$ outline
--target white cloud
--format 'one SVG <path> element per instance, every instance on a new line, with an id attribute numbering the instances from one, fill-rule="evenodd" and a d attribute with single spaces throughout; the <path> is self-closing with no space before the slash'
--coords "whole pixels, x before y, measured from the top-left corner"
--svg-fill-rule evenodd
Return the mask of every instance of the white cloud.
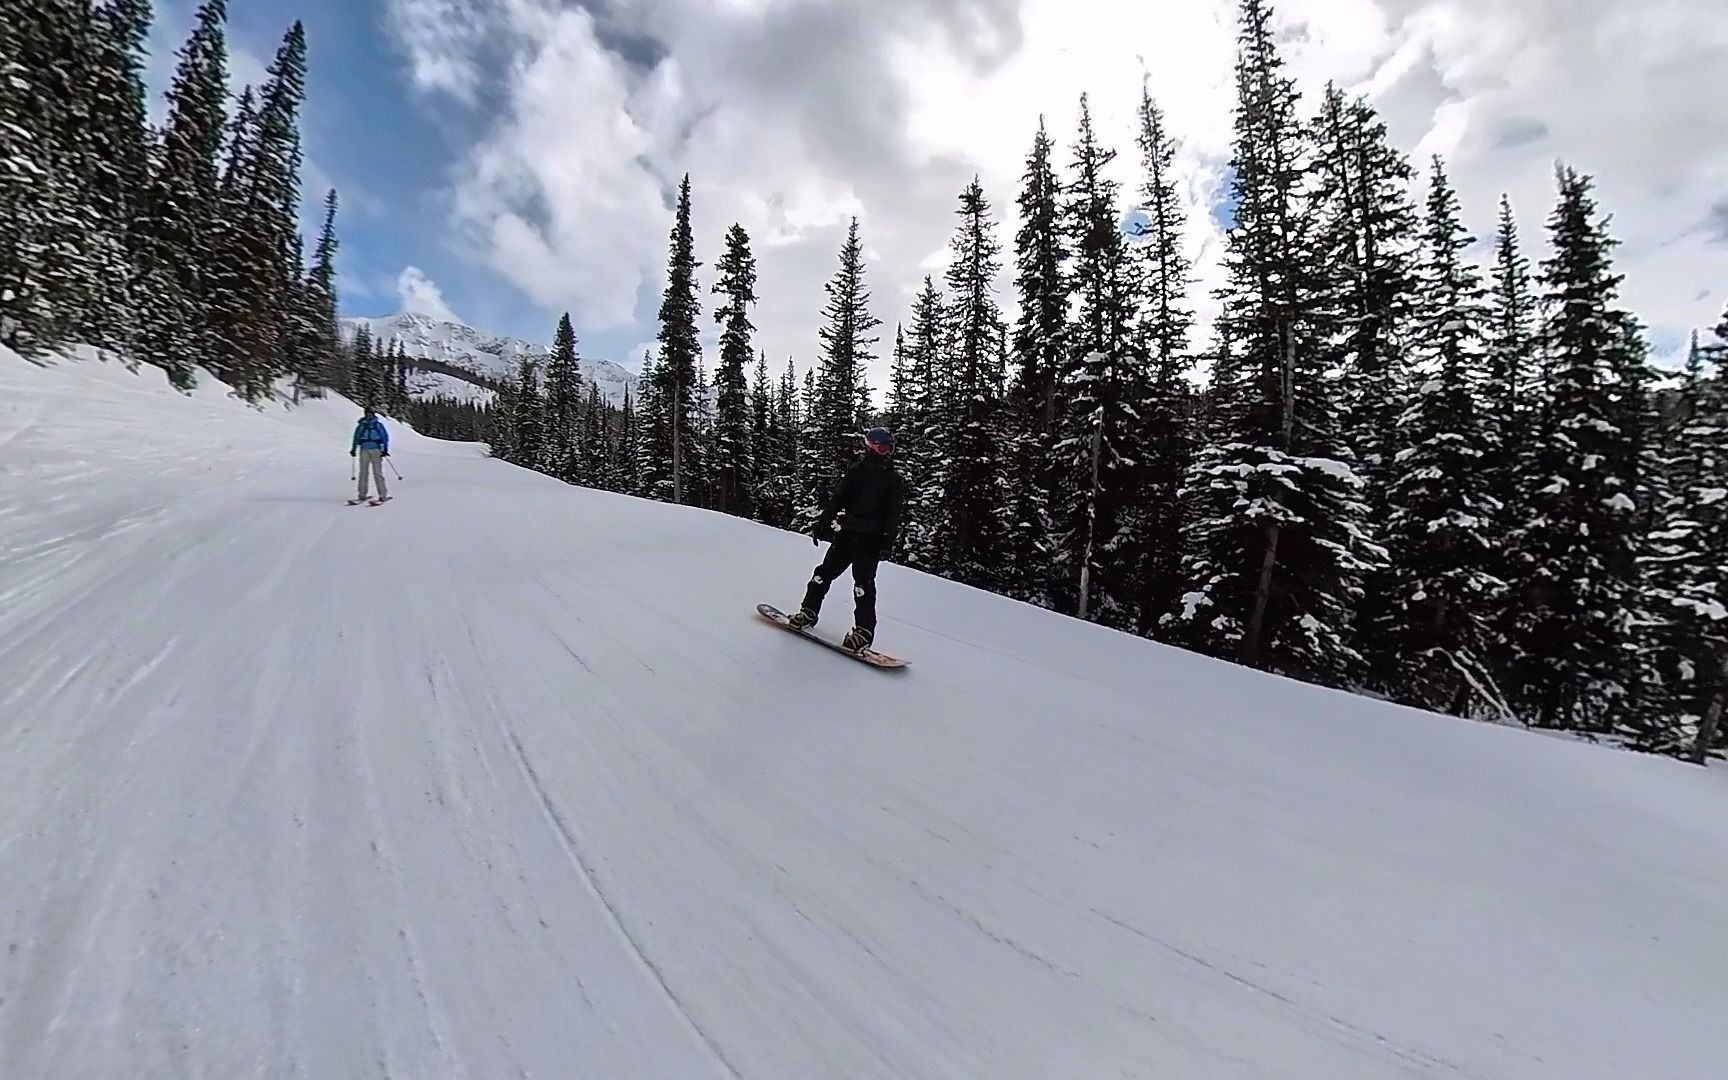
<path id="1" fill-rule="evenodd" d="M 402 311 L 420 314 L 442 321 L 461 322 L 448 305 L 439 287 L 416 266 L 408 266 L 401 271 L 395 284 Z"/>
<path id="2" fill-rule="evenodd" d="M 1230 149 L 1236 7 L 1231 0 L 1123 3 L 1112 0 L 837 0 L 823 4 L 775 0 L 668 0 L 588 8 L 550 0 L 390 0 L 392 18 L 419 86 L 435 96 L 497 109 L 451 181 L 455 225 L 475 257 L 551 312 L 570 309 L 583 333 L 629 324 L 640 299 L 651 314 L 664 271 L 671 190 L 690 171 L 704 287 L 731 221 L 751 231 L 760 265 L 759 339 L 775 365 L 813 359 L 822 294 L 850 215 L 862 218 L 884 354 L 922 275 L 940 267 L 958 192 L 977 173 L 1011 240 L 1019 172 L 1041 113 L 1066 164 L 1081 91 L 1088 91 L 1102 137 L 1119 151 L 1117 178 L 1135 184 L 1134 111 L 1144 76 L 1180 142 L 1200 314 L 1210 316 L 1221 241 L 1208 216 Z M 1614 213 L 1629 306 L 1661 328 L 1711 322 L 1721 301 L 1721 246 L 1710 246 L 1709 209 L 1728 192 L 1728 99 L 1712 91 L 1713 73 L 1728 67 L 1728 29 L 1710 0 L 1653 0 L 1634 9 L 1597 0 L 1283 0 L 1286 56 L 1312 107 L 1328 78 L 1377 98 L 1399 143 L 1411 152 L 1447 154 L 1473 227 L 1488 234 L 1500 191 L 1513 194 L 1532 257 L 1539 257 L 1556 156 L 1598 176 L 1603 209 Z"/>
<path id="3" fill-rule="evenodd" d="M 388 10 L 391 28 L 402 42 L 411 60 L 411 74 L 416 87 L 424 91 L 445 93 L 472 103 L 481 81 L 479 49 L 484 37 L 485 20 L 482 11 L 485 5 L 467 3 L 462 0 L 391 0 Z"/>

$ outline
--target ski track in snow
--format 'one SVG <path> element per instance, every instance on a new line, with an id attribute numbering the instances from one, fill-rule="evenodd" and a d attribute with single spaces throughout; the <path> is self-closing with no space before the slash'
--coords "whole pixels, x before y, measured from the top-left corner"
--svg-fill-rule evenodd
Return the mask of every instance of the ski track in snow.
<path id="1" fill-rule="evenodd" d="M 396 428 L 397 499 L 370 516 L 347 510 L 347 403 L 249 410 L 213 387 L 186 398 L 108 364 L 37 367 L 0 352 L 0 1075 L 0 1077 L 311 1077 L 1043 1078 L 1716 1077 L 1728 1055 L 1728 787 L 1722 773 L 1423 714 L 1273 680 L 885 566 L 882 645 L 915 665 L 893 676 L 814 650 L 754 618 L 753 604 L 794 600 L 818 555 L 806 540 L 719 516 L 570 488 Z M 835 588 L 823 633 L 846 621 L 847 589 Z"/>

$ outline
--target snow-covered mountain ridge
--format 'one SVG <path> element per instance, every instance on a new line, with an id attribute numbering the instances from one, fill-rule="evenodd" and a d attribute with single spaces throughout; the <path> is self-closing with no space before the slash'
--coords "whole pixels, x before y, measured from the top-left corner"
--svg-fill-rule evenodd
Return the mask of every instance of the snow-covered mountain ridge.
<path id="1" fill-rule="evenodd" d="M 359 327 L 365 325 L 376 340 L 401 342 L 410 357 L 434 360 L 462 371 L 470 372 L 494 384 L 513 372 L 524 355 L 539 358 L 543 365 L 550 355 L 549 346 L 513 337 L 490 334 L 461 323 L 443 321 L 418 313 L 406 312 L 377 317 L 345 317 L 341 320 L 345 338 L 351 340 Z M 584 380 L 599 386 L 602 396 L 614 406 L 622 406 L 627 390 L 634 395 L 638 376 L 612 361 L 583 356 L 579 359 Z M 422 396 L 455 397 L 462 400 L 489 400 L 492 393 L 477 381 L 470 392 L 455 384 L 459 377 L 435 373 L 420 373 L 411 379 L 411 390 Z"/>

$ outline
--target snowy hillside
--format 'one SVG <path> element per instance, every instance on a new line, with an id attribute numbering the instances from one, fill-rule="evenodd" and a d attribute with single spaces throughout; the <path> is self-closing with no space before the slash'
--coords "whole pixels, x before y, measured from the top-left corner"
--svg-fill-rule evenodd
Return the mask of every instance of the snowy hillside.
<path id="1" fill-rule="evenodd" d="M 1728 773 L 1432 716 L 1246 672 L 899 569 L 883 568 L 881 647 L 913 660 L 908 672 L 880 674 L 757 621 L 755 602 L 794 603 L 816 555 L 809 541 L 735 519 L 579 489 L 398 428 L 394 503 L 347 509 L 349 404 L 249 409 L 209 381 L 191 398 L 169 392 L 158 372 L 89 363 L 40 368 L 0 353 L 0 1077 L 537 1077 L 1035 1080 L 1054 1078 L 1716 1078 L 1728 1054 Z M 847 619 L 842 585 L 821 629 L 837 636 Z"/>
<path id="2" fill-rule="evenodd" d="M 474 372 L 490 380 L 499 380 L 514 370 L 524 355 L 548 356 L 549 347 L 517 338 L 490 335 L 462 324 L 440 321 L 421 314 L 406 313 L 374 318 L 343 318 L 343 333 L 350 339 L 360 325 L 366 325 L 377 340 L 402 342 L 410 356 L 430 359 Z M 622 406 L 627 389 L 634 394 L 637 375 L 611 361 L 582 357 L 581 366 L 584 379 L 599 386 L 602 394 L 611 404 Z M 452 389 L 451 384 L 458 381 L 446 376 L 429 376 L 416 391 L 427 396 Z M 456 400 L 490 400 L 490 392 L 476 386 L 467 391 L 457 391 Z"/>

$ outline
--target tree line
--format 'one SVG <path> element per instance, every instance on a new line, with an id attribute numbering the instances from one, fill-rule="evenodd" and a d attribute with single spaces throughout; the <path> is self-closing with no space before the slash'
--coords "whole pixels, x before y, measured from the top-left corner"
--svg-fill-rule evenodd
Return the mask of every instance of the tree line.
<path id="1" fill-rule="evenodd" d="M 162 124 L 149 123 L 144 47 L 153 13 L 147 0 L 48 0 L 9 8 L 0 25 L 0 341 L 29 357 L 77 343 L 97 346 L 135 363 L 141 358 L 164 369 L 174 386 L 190 390 L 199 367 L 214 374 L 250 402 L 264 399 L 286 377 L 297 394 L 321 394 L 344 364 L 335 317 L 336 192 L 325 199 L 324 227 L 308 262 L 299 226 L 301 150 L 299 115 L 305 97 L 307 41 L 299 22 L 288 29 L 262 83 L 231 96 L 227 61 L 225 0 L 206 0 L 179 51 Z"/>
<path id="2" fill-rule="evenodd" d="M 1728 315 L 1664 387 L 1638 321 L 1623 305 L 1611 236 L 1588 175 L 1561 166 L 1541 257 L 1531 263 L 1511 204 L 1502 197 L 1485 261 L 1440 159 L 1419 170 L 1393 146 L 1372 103 L 1329 86 L 1309 104 L 1285 70 L 1267 0 L 1242 0 L 1221 314 L 1208 341 L 1197 341 L 1172 138 L 1144 88 L 1133 138 L 1139 176 L 1124 192 L 1084 95 L 1066 157 L 1040 120 L 1020 180 L 1012 238 L 976 178 L 959 193 L 947 272 L 927 279 L 892 335 L 890 381 L 879 410 L 864 377 L 883 347 L 854 218 L 827 287 L 814 365 L 771 375 L 750 320 L 759 284 L 749 234 L 733 224 L 708 293 L 720 344 L 712 378 L 704 366 L 689 177 L 677 193 L 656 353 L 645 358 L 639 393 L 615 407 L 582 378 L 568 315 L 549 358 L 526 357 L 489 407 L 411 400 L 400 346 L 337 335 L 334 191 L 309 259 L 298 226 L 307 39 L 292 25 L 260 85 L 229 93 L 223 0 L 207 0 L 179 51 L 162 124 L 149 124 L 142 52 L 151 15 L 147 0 L 47 0 L 0 20 L 0 341 L 29 357 L 81 342 L 158 365 L 184 390 L 203 367 L 255 402 L 287 380 L 296 396 L 332 388 L 453 437 L 484 435 L 497 455 L 575 482 L 806 528 L 865 427 L 879 421 L 896 430 L 912 497 L 897 558 L 916 568 L 1116 628 L 1295 678 L 1470 717 L 1509 719 L 1702 760 L 1728 737 L 1720 720 L 1728 688 L 1728 389 Z M 992 286 L 1005 270 L 1013 277 L 1012 319 Z M 1144 235 L 1124 236 L 1122 213 L 1133 206 Z"/>
<path id="3" fill-rule="evenodd" d="M 1066 160 L 1040 120 L 1021 177 L 1011 249 L 998 234 L 1002 223 L 976 178 L 959 195 L 947 272 L 927 279 L 894 333 L 884 407 L 875 408 L 864 377 L 880 343 L 854 218 L 827 287 L 815 365 L 772 378 L 749 321 L 758 283 L 748 233 L 732 225 L 711 288 L 720 345 L 712 380 L 703 366 L 688 176 L 677 198 L 656 353 L 645 358 L 639 399 L 617 409 L 580 390 L 568 315 L 547 372 L 520 371 L 499 399 L 497 448 L 505 456 L 579 482 L 804 529 L 871 422 L 895 429 L 911 496 L 898 558 L 911 566 L 1030 603 L 1285 676 L 1466 717 L 1510 720 L 1702 760 L 1726 738 L 1720 719 L 1728 689 L 1728 316 L 1664 390 L 1639 322 L 1621 303 L 1612 237 L 1588 176 L 1561 165 L 1541 260 L 1530 263 L 1510 201 L 1502 196 L 1485 260 L 1440 158 L 1419 171 L 1392 143 L 1373 104 L 1329 84 L 1311 108 L 1285 70 L 1267 1 L 1242 0 L 1221 314 L 1209 340 L 1197 343 L 1173 141 L 1156 101 L 1142 88 L 1137 128 L 1138 184 L 1120 191 L 1085 95 Z M 1005 314 L 991 283 L 1011 268 L 1017 313 Z M 1125 236 L 1122 213 L 1133 207 L 1141 230 Z"/>

